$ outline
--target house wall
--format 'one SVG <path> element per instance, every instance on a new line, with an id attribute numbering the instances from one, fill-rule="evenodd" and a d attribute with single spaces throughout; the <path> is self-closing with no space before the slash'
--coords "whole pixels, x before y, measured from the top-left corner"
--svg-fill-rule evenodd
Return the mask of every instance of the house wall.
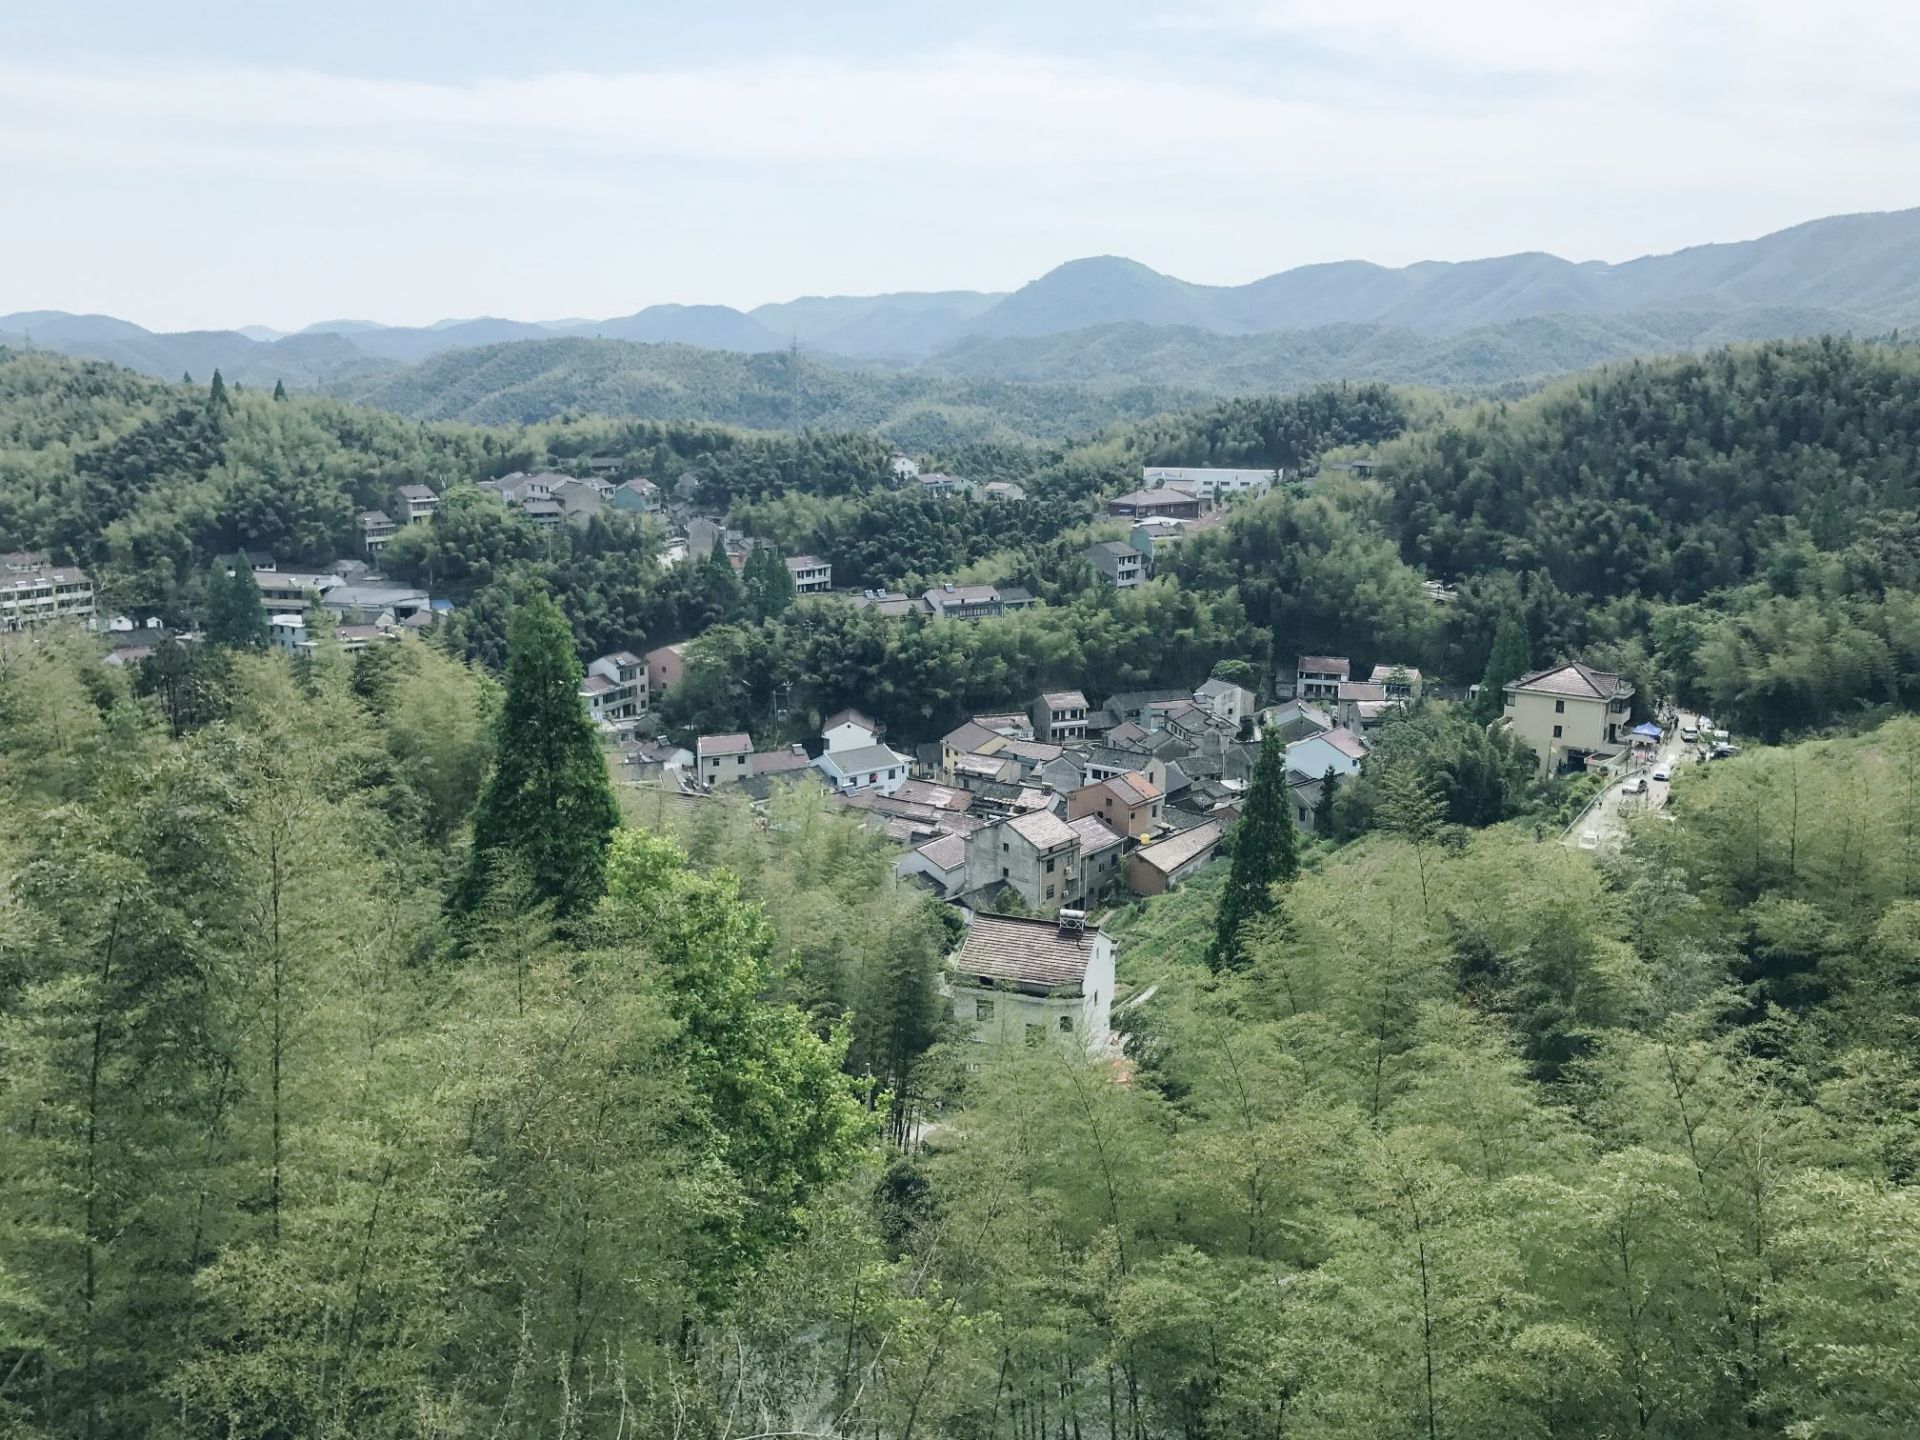
<path id="1" fill-rule="evenodd" d="M 930 860 L 916 847 L 894 862 L 893 872 L 898 879 L 906 880 L 916 875 L 925 875 L 937 885 L 942 898 L 949 898 L 965 888 L 966 867 L 965 862 L 951 870 L 944 869 Z"/>
<path id="2" fill-rule="evenodd" d="M 859 748 L 874 744 L 876 740 L 875 733 L 865 727 L 852 722 L 843 722 L 821 733 L 828 753 Z"/>
<path id="3" fill-rule="evenodd" d="M 1028 1025 L 1036 1025 L 1052 1043 L 1069 1043 L 1072 1036 L 1088 1053 L 1104 1052 L 1111 1030 L 1111 1008 L 1115 979 L 1112 941 L 1105 934 L 1097 935 L 1079 995 L 1033 995 L 996 986 L 982 987 L 975 978 L 951 973 L 948 986 L 957 1020 L 971 1028 L 971 1039 L 977 1043 L 1025 1043 Z M 991 1002 L 992 1016 L 983 1019 L 979 1013 L 979 1001 Z"/>
<path id="4" fill-rule="evenodd" d="M 1504 714 L 1512 729 L 1538 756 L 1542 775 L 1551 773 L 1558 768 L 1569 750 L 1591 751 L 1610 748 L 1618 741 L 1609 738 L 1609 713 L 1606 701 L 1516 691 L 1509 694 Z M 1622 709 L 1611 717 L 1616 728 L 1627 720 L 1629 712 Z M 1553 734 L 1557 726 L 1562 734 Z"/>
<path id="5" fill-rule="evenodd" d="M 840 794 L 853 794 L 870 791 L 884 795 L 893 795 L 910 777 L 910 763 L 903 757 L 890 766 L 874 770 L 864 769 L 851 773 L 841 771 L 828 752 L 812 760 L 812 767 L 821 771 L 834 791 Z M 869 775 L 876 777 L 869 782 Z"/>
<path id="6" fill-rule="evenodd" d="M 646 655 L 646 666 L 650 695 L 663 698 L 670 688 L 679 684 L 684 672 L 684 658 L 669 647 L 660 647 Z"/>
<path id="7" fill-rule="evenodd" d="M 1004 822 L 977 830 L 968 836 L 965 889 L 970 891 L 1004 880 L 1036 914 L 1049 914 L 1079 899 L 1079 851 L 1077 843 L 1043 855 L 1012 827 Z M 1053 860 L 1053 870 L 1047 868 L 1047 860 Z"/>
<path id="8" fill-rule="evenodd" d="M 1102 783 L 1081 788 L 1068 798 L 1066 818 L 1072 820 L 1091 815 L 1097 816 L 1112 829 L 1124 836 L 1137 838 L 1151 829 L 1161 816 L 1164 800 L 1156 799 L 1135 805 L 1124 804 L 1108 785 Z"/>
<path id="9" fill-rule="evenodd" d="M 716 756 L 702 756 L 698 758 L 699 779 L 707 785 L 737 782 L 751 773 L 749 756 L 745 751 L 735 754 Z"/>
<path id="10" fill-rule="evenodd" d="M 1287 747 L 1286 762 L 1288 768 L 1319 779 L 1330 767 L 1338 776 L 1349 777 L 1358 773 L 1361 763 L 1346 754 L 1320 735 L 1294 742 Z"/>

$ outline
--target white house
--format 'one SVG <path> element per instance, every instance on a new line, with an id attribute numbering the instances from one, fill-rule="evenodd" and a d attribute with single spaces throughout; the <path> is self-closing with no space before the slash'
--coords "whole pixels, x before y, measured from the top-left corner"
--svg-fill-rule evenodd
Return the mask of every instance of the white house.
<path id="1" fill-rule="evenodd" d="M 949 962 L 948 986 L 957 1020 L 970 1027 L 975 1042 L 1063 1043 L 1093 1054 L 1105 1053 L 1110 1043 L 1112 996 L 1115 982 L 1113 941 L 1096 927 L 1087 927 L 1083 912 L 1066 910 L 1055 919 L 1027 919 L 985 913 L 975 914 L 960 948 Z"/>
<path id="2" fill-rule="evenodd" d="M 580 687 L 580 694 L 591 718 L 604 729 L 629 729 L 634 720 L 646 712 L 649 703 L 647 670 L 643 661 L 630 651 L 619 651 L 597 658 L 588 665 Z"/>
<path id="3" fill-rule="evenodd" d="M 959 834 L 944 834 L 917 846 L 895 862 L 893 869 L 896 876 L 904 880 L 918 876 L 942 899 L 950 898 L 965 889 L 967 850 L 966 837 Z"/>
<path id="4" fill-rule="evenodd" d="M 859 711 L 849 708 L 830 715 L 822 725 L 821 735 L 827 752 L 844 751 L 869 747 L 877 744 L 885 729 Z"/>
<path id="5" fill-rule="evenodd" d="M 809 554 L 786 559 L 785 564 L 792 578 L 797 594 L 825 593 L 831 589 L 831 564 L 825 560 Z"/>
<path id="6" fill-rule="evenodd" d="M 883 744 L 875 743 L 824 752 L 812 760 L 813 767 L 821 771 L 834 791 L 841 794 L 852 794 L 870 790 L 887 796 L 895 793 L 910 775 L 910 760 Z"/>
<path id="7" fill-rule="evenodd" d="M 703 785 L 711 786 L 741 780 L 748 775 L 753 750 L 751 738 L 746 732 L 698 736 L 696 743 L 698 778 Z"/>
<path id="8" fill-rule="evenodd" d="M 1235 682 L 1213 676 L 1193 693 L 1194 703 L 1238 732 L 1245 717 L 1252 714 L 1255 704 L 1255 696 Z"/>
<path id="9" fill-rule="evenodd" d="M 1284 471 L 1278 468 L 1166 467 L 1143 467 L 1143 482 L 1147 488 L 1169 488 L 1216 500 L 1232 495 L 1261 494 L 1271 489 L 1276 481 L 1284 477 Z"/>
<path id="10" fill-rule="evenodd" d="M 1337 726 L 1331 730 L 1292 742 L 1286 748 L 1286 768 L 1316 778 L 1322 777 L 1330 768 L 1337 776 L 1349 777 L 1358 773 L 1369 751 L 1366 742 L 1344 727 Z"/>

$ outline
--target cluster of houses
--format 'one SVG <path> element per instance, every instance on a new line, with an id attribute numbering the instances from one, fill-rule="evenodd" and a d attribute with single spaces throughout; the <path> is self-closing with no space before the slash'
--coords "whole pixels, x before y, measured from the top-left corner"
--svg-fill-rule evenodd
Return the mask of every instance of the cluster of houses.
<path id="1" fill-rule="evenodd" d="M 76 567 L 56 565 L 42 552 L 9 552 L 0 555 L 0 632 L 21 631 L 45 622 L 57 620 L 93 621 L 96 611 L 94 584 L 85 572 Z"/>

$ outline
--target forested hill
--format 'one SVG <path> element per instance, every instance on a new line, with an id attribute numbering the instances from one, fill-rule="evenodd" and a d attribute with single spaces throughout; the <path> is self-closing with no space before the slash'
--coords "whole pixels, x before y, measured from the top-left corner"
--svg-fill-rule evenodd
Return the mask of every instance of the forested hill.
<path id="1" fill-rule="evenodd" d="M 992 379 L 829 365 L 811 358 L 586 339 L 555 339 L 509 343 L 448 353 L 406 370 L 343 382 L 334 388 L 344 396 L 417 418 L 513 425 L 588 413 L 667 420 L 694 420 L 771 430 L 805 427 L 876 431 L 909 448 L 923 449 L 964 439 L 1069 437 L 1089 434 L 1111 424 L 1202 402 L 1205 392 L 1179 383 L 1090 387 L 1066 383 L 1012 384 Z"/>
<path id="2" fill-rule="evenodd" d="M 1706 357 L 1614 366 L 1518 404 L 1488 406 L 1404 440 L 1382 456 L 1395 525 L 1410 557 L 1450 577 L 1490 568 L 1543 569 L 1568 591 L 1603 598 L 1635 593 L 1685 600 L 1753 577 L 1765 558 L 1796 539 L 1833 552 L 1861 538 L 1876 519 L 1911 519 L 1920 490 L 1920 354 L 1909 349 L 1825 341 L 1720 350 Z"/>

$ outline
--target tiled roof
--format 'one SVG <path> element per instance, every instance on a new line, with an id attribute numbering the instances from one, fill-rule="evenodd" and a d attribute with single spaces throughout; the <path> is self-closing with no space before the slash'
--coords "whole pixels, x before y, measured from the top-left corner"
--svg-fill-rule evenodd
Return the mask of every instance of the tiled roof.
<path id="1" fill-rule="evenodd" d="M 1369 752 L 1366 743 L 1344 727 L 1337 727 L 1317 737 L 1332 745 L 1350 758 L 1357 760 L 1363 760 Z"/>
<path id="2" fill-rule="evenodd" d="M 881 728 L 870 718 L 856 709 L 845 708 L 829 716 L 822 724 L 822 731 L 830 730 L 844 723 L 851 722 L 875 734 L 881 733 Z"/>
<path id="3" fill-rule="evenodd" d="M 1112 830 L 1097 816 L 1088 815 L 1069 822 L 1069 827 L 1079 838 L 1083 855 L 1094 854 L 1122 843 L 1123 837 Z"/>
<path id="4" fill-rule="evenodd" d="M 1185 492 L 1164 488 L 1156 488 L 1130 492 L 1110 499 L 1109 505 L 1123 505 L 1133 507 L 1181 504 L 1192 504 L 1195 497 Z"/>
<path id="5" fill-rule="evenodd" d="M 1350 660 L 1346 657 L 1318 656 L 1299 656 L 1297 663 L 1297 671 L 1320 672 L 1332 672 L 1344 677 L 1350 673 Z"/>
<path id="6" fill-rule="evenodd" d="M 1048 742 L 1008 739 L 997 753 L 1014 756 L 1034 765 L 1043 764 L 1059 758 L 1064 751 L 1062 746 Z"/>
<path id="7" fill-rule="evenodd" d="M 610 692 L 618 688 L 615 683 L 599 675 L 588 675 L 583 680 L 580 687 L 582 694 L 598 694 Z"/>
<path id="8" fill-rule="evenodd" d="M 1075 838 L 1075 833 L 1065 822 L 1048 810 L 1034 810 L 1007 821 L 1006 825 L 1020 835 L 1037 849 L 1048 850 L 1060 845 L 1071 843 Z"/>
<path id="9" fill-rule="evenodd" d="M 752 744 L 750 736 L 745 733 L 732 733 L 700 736 L 697 741 L 697 755 L 701 757 L 751 752 Z"/>
<path id="10" fill-rule="evenodd" d="M 1111 777 L 1106 782 L 1124 802 L 1130 805 L 1149 802 L 1160 797 L 1161 791 L 1144 773 L 1131 771 L 1123 775 Z"/>
<path id="11" fill-rule="evenodd" d="M 1376 664 L 1373 668 L 1370 678 L 1373 683 L 1383 684 L 1397 672 L 1403 675 L 1411 682 L 1418 682 L 1421 678 L 1421 671 L 1415 667 L 1402 665 Z"/>
<path id="12" fill-rule="evenodd" d="M 981 754 L 977 752 L 968 752 L 960 755 L 954 760 L 952 768 L 957 773 L 978 776 L 996 777 L 1002 768 L 1014 762 L 1005 757 Z"/>
<path id="13" fill-rule="evenodd" d="M 1378 702 L 1388 699 L 1384 684 L 1370 682 L 1345 681 L 1338 684 L 1337 699 L 1341 702 Z"/>
<path id="14" fill-rule="evenodd" d="M 1535 672 L 1512 683 L 1509 687 L 1559 696 L 1607 700 L 1631 695 L 1633 687 L 1619 675 L 1600 671 L 1576 662 Z"/>
<path id="15" fill-rule="evenodd" d="M 783 750 L 767 752 L 755 752 L 749 761 L 751 773 L 757 775 L 784 773 L 806 769 L 811 762 L 803 747 L 794 746 Z"/>
<path id="16" fill-rule="evenodd" d="M 429 487 L 419 484 L 405 484 L 397 487 L 397 492 L 400 497 L 409 500 L 429 500 L 437 498 L 434 493 Z"/>
<path id="17" fill-rule="evenodd" d="M 828 752 L 820 758 L 829 762 L 843 774 L 851 775 L 857 772 L 873 771 L 906 765 L 907 759 L 883 743 Z"/>
<path id="18" fill-rule="evenodd" d="M 1055 921 L 977 913 L 951 965 L 961 973 L 1035 989 L 1073 994 L 1080 991 L 1101 935 L 1097 929 L 1063 930 Z"/>
<path id="19" fill-rule="evenodd" d="M 1087 697 L 1079 690 L 1060 692 L 1044 692 L 1041 698 L 1048 707 L 1062 709 L 1071 708 L 1088 709 Z"/>
<path id="20" fill-rule="evenodd" d="M 966 841 L 963 835 L 952 834 L 942 836 L 916 848 L 931 863 L 943 870 L 955 870 L 965 863 Z"/>
<path id="21" fill-rule="evenodd" d="M 828 563 L 818 557 L 811 555 L 801 555 L 786 559 L 785 564 L 790 571 L 798 571 L 828 568 Z"/>
<path id="22" fill-rule="evenodd" d="M 1208 821 L 1165 841 L 1143 846 L 1135 853 L 1142 860 L 1165 873 L 1171 873 L 1203 853 L 1218 842 L 1221 836 L 1221 827 L 1217 821 Z"/>
<path id="23" fill-rule="evenodd" d="M 903 782 L 895 796 L 900 799 L 929 806 L 940 810 L 963 811 L 971 805 L 973 796 L 963 788 L 944 786 L 918 779 L 910 779 Z"/>
<path id="24" fill-rule="evenodd" d="M 642 663 L 638 656 L 627 650 L 622 650 L 609 653 L 599 658 L 613 663 L 617 665 L 637 665 Z"/>

